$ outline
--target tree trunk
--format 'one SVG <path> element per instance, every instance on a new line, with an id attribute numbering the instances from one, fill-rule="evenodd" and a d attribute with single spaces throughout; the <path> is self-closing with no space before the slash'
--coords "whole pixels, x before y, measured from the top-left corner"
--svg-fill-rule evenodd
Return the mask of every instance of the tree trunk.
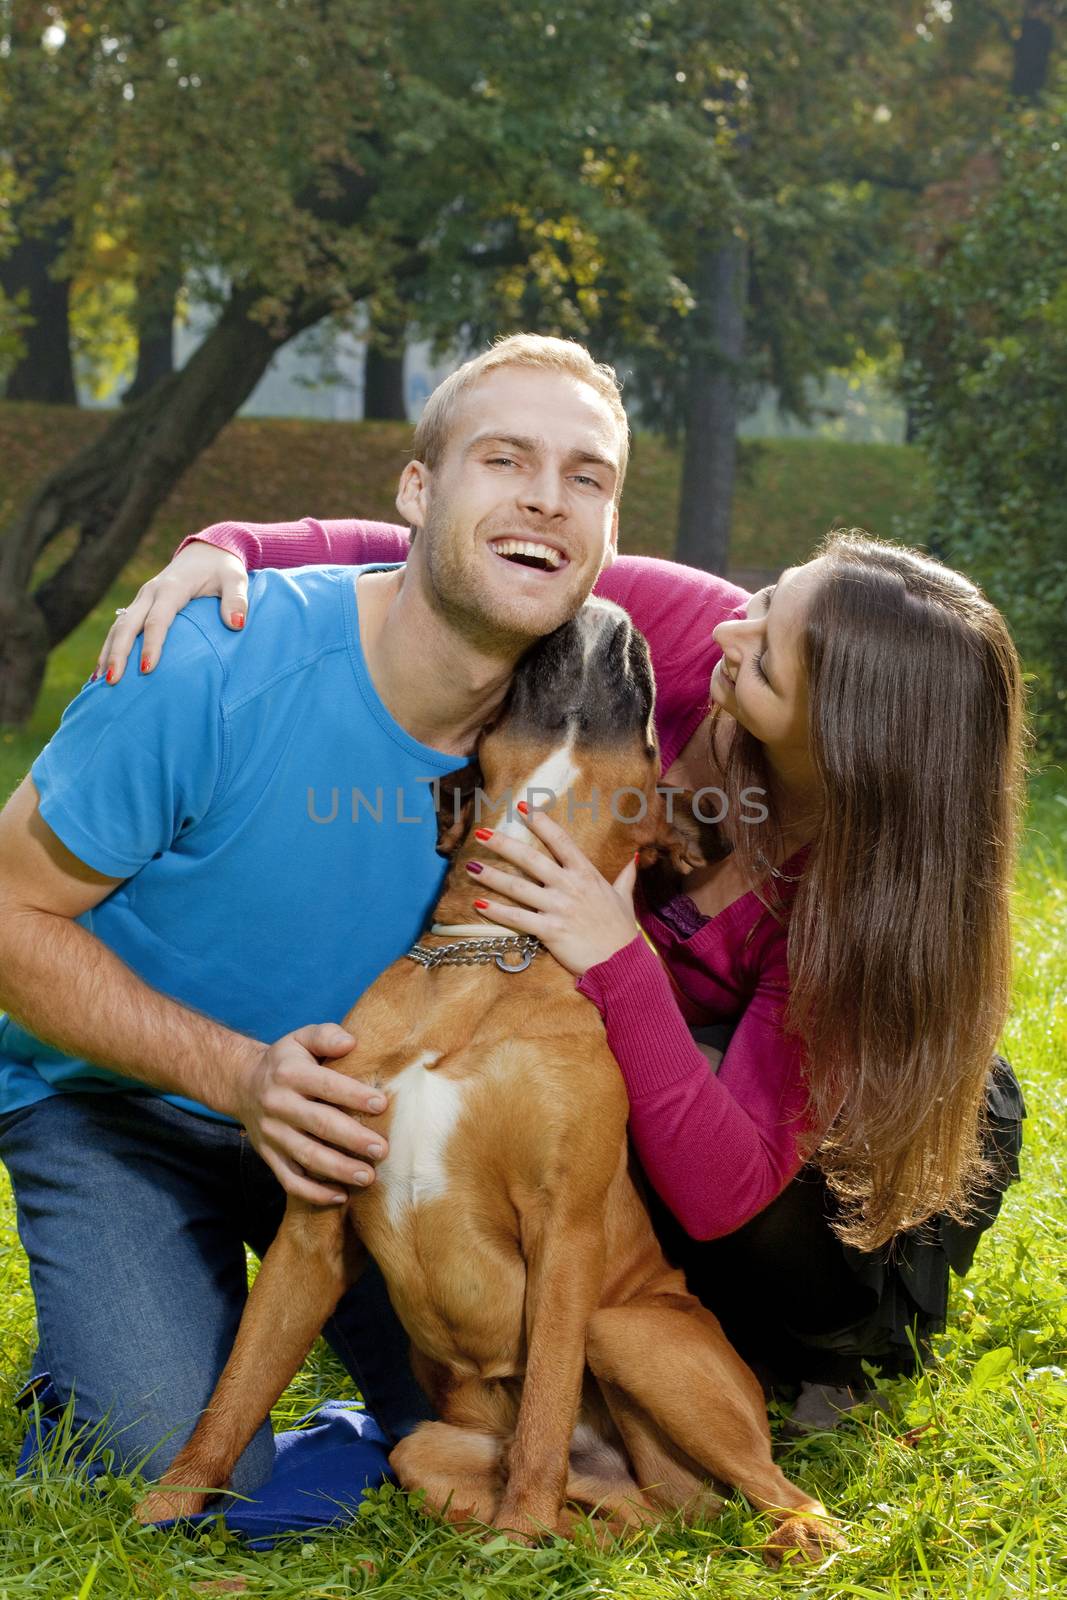
<path id="1" fill-rule="evenodd" d="M 0 723 L 22 722 L 31 713 L 43 678 L 47 653 L 86 617 L 131 558 L 156 512 L 178 480 L 247 399 L 278 349 L 339 309 L 336 264 L 327 248 L 312 280 L 323 287 L 296 292 L 269 324 L 253 315 L 266 298 L 258 284 L 234 290 L 210 334 L 181 370 L 161 379 L 147 394 L 123 409 L 95 442 L 49 475 L 0 532 Z M 356 229 L 376 191 L 376 178 L 369 173 L 344 170 L 326 194 L 318 184 L 296 196 L 297 205 L 333 228 Z M 34 591 L 33 570 L 44 549 L 65 530 L 76 530 L 78 540 L 68 558 Z M 394 282 L 416 274 L 424 264 L 420 252 L 393 266 Z M 345 306 L 364 300 L 374 284 L 345 285 Z"/>
<path id="2" fill-rule="evenodd" d="M 1012 98 L 1033 101 L 1040 97 L 1047 85 L 1054 40 L 1052 20 L 1056 8 L 1048 5 L 1048 0 L 1026 0 L 1018 32 L 1014 40 L 1011 91 Z"/>
<path id="3" fill-rule="evenodd" d="M 15 245 L 0 263 L 0 283 L 8 297 L 19 299 L 30 323 L 20 331 L 26 350 L 6 379 L 5 398 L 68 405 L 77 404 L 69 334 L 69 276 L 52 273 L 71 237 L 69 217 L 49 211 L 65 173 L 64 149 L 31 137 L 28 151 L 17 111 L 23 105 L 30 120 L 41 99 L 47 102 L 51 72 L 41 43 L 46 7 L 26 4 L 5 7 L 5 101 L 16 121 L 4 129 L 3 142 L 20 194 L 13 218 Z"/>
<path id="4" fill-rule="evenodd" d="M 367 344 L 364 375 L 364 394 L 363 415 L 366 420 L 407 420 L 404 374 L 405 347 L 404 340 L 406 324 L 402 321 L 398 324 L 377 324 L 373 327 Z"/>
<path id="5" fill-rule="evenodd" d="M 52 404 L 77 405 L 77 397 L 70 351 L 69 309 L 69 279 L 52 276 L 52 270 L 67 242 L 67 227 L 62 224 L 47 226 L 19 238 L 9 255 L 0 265 L 0 283 L 9 298 L 20 297 L 23 312 L 32 320 L 21 332 L 26 350 L 6 379 L 5 396 L 11 400 L 26 400 Z"/>
<path id="6" fill-rule="evenodd" d="M 741 239 L 734 236 L 700 249 L 694 280 L 696 300 L 685 397 L 685 436 L 681 495 L 675 556 L 679 560 L 715 573 L 725 573 L 728 555 L 737 448 L 740 367 L 744 351 L 745 313 L 747 298 L 747 247 Z"/>
<path id="7" fill-rule="evenodd" d="M 302 330 L 330 315 L 333 306 L 326 301 L 304 302 L 292 311 L 283 332 L 274 332 L 248 314 L 260 295 L 252 290 L 234 293 L 212 332 L 181 371 L 161 380 L 147 395 L 120 412 L 100 438 L 50 475 L 9 523 L 0 542 L 0 723 L 19 723 L 31 714 L 41 684 L 48 652 L 85 618 L 131 558 L 159 506 L 190 464 L 209 445 L 255 387 L 277 349 Z M 33 592 L 31 588 L 34 565 L 51 540 L 70 527 L 78 530 L 78 542 L 69 557 Z"/>
<path id="8" fill-rule="evenodd" d="M 174 371 L 173 336 L 175 304 L 181 285 L 181 275 L 176 272 L 166 272 L 153 282 L 138 284 L 136 316 L 138 351 L 135 376 L 122 396 L 122 403 L 127 406 L 138 400 Z"/>

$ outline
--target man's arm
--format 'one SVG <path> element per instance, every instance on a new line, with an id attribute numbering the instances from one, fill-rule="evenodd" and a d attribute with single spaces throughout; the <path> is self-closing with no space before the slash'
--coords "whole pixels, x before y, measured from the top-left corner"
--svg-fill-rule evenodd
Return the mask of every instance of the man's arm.
<path id="1" fill-rule="evenodd" d="M 114 953 L 73 920 L 105 899 L 123 881 L 97 872 L 72 855 L 41 816 L 35 783 L 27 776 L 0 814 L 0 1004 L 28 1029 L 65 1052 L 126 1075 L 163 1092 L 182 1094 L 240 1121 L 286 1190 L 319 1204 L 346 1199 L 335 1185 L 371 1182 L 373 1168 L 341 1151 L 366 1157 L 384 1153 L 384 1139 L 363 1127 L 350 1113 L 383 1109 L 384 1101 L 371 1088 L 317 1063 L 314 1057 L 347 1055 L 355 1041 L 334 1023 L 303 1028 L 268 1047 L 229 1030 L 145 985 Z"/>

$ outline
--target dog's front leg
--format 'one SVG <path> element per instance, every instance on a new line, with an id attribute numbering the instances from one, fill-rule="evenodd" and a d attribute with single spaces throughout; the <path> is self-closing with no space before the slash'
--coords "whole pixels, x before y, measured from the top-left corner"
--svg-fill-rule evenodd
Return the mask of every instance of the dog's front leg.
<path id="1" fill-rule="evenodd" d="M 556 1530 L 566 1484 L 570 1444 L 580 1399 L 588 1324 L 600 1300 L 604 1261 L 602 1203 L 553 1206 L 528 1257 L 526 1305 L 527 1357 L 525 1379 L 516 1430 L 509 1455 L 507 1485 L 493 1524 L 527 1543 Z M 575 1215 L 595 1220 L 575 1222 Z"/>
<path id="2" fill-rule="evenodd" d="M 205 1413 L 161 1481 L 136 1508 L 135 1515 L 144 1523 L 201 1511 L 212 1490 L 224 1488 L 240 1455 L 296 1372 L 345 1290 L 357 1279 L 367 1255 L 343 1213 L 334 1208 L 319 1208 L 290 1196 L 283 1222 L 265 1256 L 240 1323 L 236 1342 Z"/>

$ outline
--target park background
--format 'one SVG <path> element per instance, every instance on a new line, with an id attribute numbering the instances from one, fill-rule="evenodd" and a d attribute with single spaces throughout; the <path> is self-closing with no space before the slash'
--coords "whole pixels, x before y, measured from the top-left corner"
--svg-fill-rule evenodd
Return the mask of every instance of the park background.
<path id="1" fill-rule="evenodd" d="M 830 525 L 856 525 L 927 548 L 973 575 L 1008 615 L 1027 670 L 1036 739 L 1016 913 L 1017 981 L 1006 1043 L 1030 1102 L 1023 1178 L 954 1298 L 950 1326 L 926 1375 L 893 1383 L 834 1434 L 778 1443 L 787 1467 L 849 1522 L 853 1549 L 820 1570 L 769 1575 L 754 1556 L 759 1524 L 736 1501 L 707 1529 L 667 1528 L 612 1551 L 554 1545 L 532 1553 L 427 1527 L 399 1498 L 375 1498 L 355 1529 L 253 1556 L 218 1529 L 194 1539 L 145 1533 L 129 1521 L 133 1485 L 87 1497 L 61 1455 L 35 1483 L 13 1480 L 20 1430 L 10 1402 L 32 1353 L 32 1305 L 6 1188 L 0 1249 L 0 1595 L 190 1595 L 229 1589 L 270 1596 L 693 1596 L 1035 1596 L 1067 1593 L 1067 1219 L 1063 1155 L 1067 1022 L 1067 205 L 1067 6 L 1060 0 L 801 0 L 485 3 L 474 0 L 172 0 L 3 0 L 0 11 L 0 785 L 10 793 L 88 674 L 111 616 L 187 533 L 215 520 L 360 515 L 388 518 L 416 412 L 435 379 L 497 334 L 525 327 L 577 337 L 620 368 L 636 440 L 621 518 L 624 550 L 678 557 L 754 585 L 805 556 Z M 277 1413 L 288 1422 L 344 1380 L 320 1349 Z"/>

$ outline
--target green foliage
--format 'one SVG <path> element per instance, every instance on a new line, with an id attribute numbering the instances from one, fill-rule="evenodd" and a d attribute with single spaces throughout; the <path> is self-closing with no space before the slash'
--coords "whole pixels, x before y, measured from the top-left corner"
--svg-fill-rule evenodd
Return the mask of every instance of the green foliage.
<path id="1" fill-rule="evenodd" d="M 16 238 L 12 212 L 17 186 L 10 163 L 0 152 L 0 260 L 6 255 L 14 244 Z M 0 373 L 13 361 L 19 349 L 20 310 L 0 287 Z M 4 109 L 2 96 L 0 98 L 0 115 Z"/>
<path id="2" fill-rule="evenodd" d="M 698 277 L 698 257 L 735 235 L 746 244 L 746 350 L 740 373 L 743 403 L 768 384 L 776 388 L 783 411 L 808 420 L 807 380 L 852 362 L 859 351 L 878 352 L 891 340 L 889 258 L 915 179 L 902 166 L 893 112 L 912 94 L 923 47 L 914 29 L 923 7 L 901 0 L 891 5 L 843 3 L 801 7 L 766 0 L 739 10 L 677 5 L 657 41 L 659 66 L 678 120 L 684 116 L 691 138 L 715 144 L 723 176 L 715 192 L 689 179 L 693 158 L 651 172 L 645 206 L 682 283 L 692 285 Z M 696 363 L 717 367 L 723 362 L 706 318 L 688 298 L 647 323 L 637 344 L 637 376 L 646 417 L 673 435 L 683 432 L 687 375 Z"/>
<path id="3" fill-rule="evenodd" d="M 1067 432 L 1064 426 L 1065 374 L 1067 370 L 1067 103 L 1053 101 L 1042 109 L 1025 111 L 1002 129 L 979 196 L 946 233 L 934 259 L 918 262 L 904 287 L 908 310 L 903 388 L 931 465 L 932 499 L 920 530 L 937 552 L 970 572 L 1005 611 L 1022 654 L 1036 673 L 1035 706 L 1045 736 L 1067 748 Z"/>
<path id="4" fill-rule="evenodd" d="M 177 268 L 201 294 L 218 297 L 220 282 L 257 281 L 266 291 L 265 318 L 297 282 L 325 280 L 342 298 L 346 276 L 366 265 L 367 241 L 310 213 L 312 194 L 362 176 L 376 159 L 369 133 L 380 119 L 382 24 L 369 4 L 340 9 L 300 0 L 286 4 L 192 0 L 156 9 L 132 0 L 77 0 L 67 7 L 24 7 L 11 31 L 2 83 L 13 134 L 7 155 L 17 180 L 22 228 L 63 217 L 70 223 L 70 243 L 58 270 L 96 280 L 139 274 L 149 280 L 162 268 Z"/>
<path id="5" fill-rule="evenodd" d="M 669 389 L 694 337 L 692 282 L 698 240 L 744 232 L 753 258 L 753 376 L 779 382 L 789 405 L 802 410 L 802 377 L 848 359 L 863 321 L 870 341 L 878 334 L 876 218 L 884 233 L 887 210 L 860 170 L 891 144 L 876 114 L 883 99 L 904 96 L 923 0 L 830 0 L 817 8 L 780 0 L 709 9 L 701 0 L 555 0 L 534 8 L 491 0 L 408 0 L 385 11 L 368 0 L 337 6 L 306 0 L 186 0 L 154 11 L 135 0 L 75 0 L 61 10 L 30 7 L 13 33 L 0 91 L 15 134 L 6 156 L 19 187 L 20 227 L 65 217 L 72 229 L 59 269 L 82 286 L 74 308 L 83 348 L 102 334 L 112 364 L 123 334 L 130 298 L 103 293 L 103 284 L 180 273 L 191 291 L 212 301 L 247 282 L 261 289 L 257 315 L 278 326 L 293 291 L 322 292 L 343 312 L 358 286 L 441 342 L 528 325 L 591 340 L 603 349 L 642 349 Z M 355 191 L 373 191 L 372 203 L 352 212 Z"/>

